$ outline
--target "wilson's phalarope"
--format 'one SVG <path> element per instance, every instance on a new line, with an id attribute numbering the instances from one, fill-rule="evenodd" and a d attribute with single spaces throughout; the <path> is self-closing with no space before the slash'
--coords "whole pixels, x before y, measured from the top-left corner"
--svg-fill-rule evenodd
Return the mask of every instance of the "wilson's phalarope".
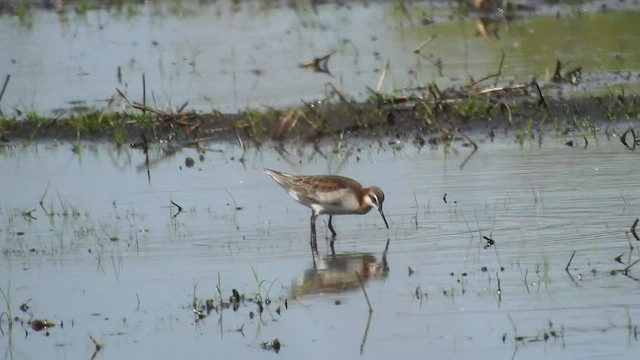
<path id="1" fill-rule="evenodd" d="M 316 243 L 316 235 L 315 222 L 318 215 L 325 214 L 329 215 L 328 227 L 335 239 L 337 234 L 332 225 L 332 215 L 367 214 L 373 207 L 379 211 L 387 228 L 389 227 L 383 212 L 384 193 L 381 189 L 375 186 L 364 188 L 359 182 L 346 177 L 331 175 L 299 176 L 292 175 L 264 168 L 265 173 L 270 176 L 290 194 L 296 201 L 312 210 L 310 223 L 311 227 L 311 242 L 314 247 Z"/>

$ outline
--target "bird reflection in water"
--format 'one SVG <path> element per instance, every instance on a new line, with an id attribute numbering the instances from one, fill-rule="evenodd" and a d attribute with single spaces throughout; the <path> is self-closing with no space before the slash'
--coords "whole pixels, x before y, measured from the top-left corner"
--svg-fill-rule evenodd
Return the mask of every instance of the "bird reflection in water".
<path id="1" fill-rule="evenodd" d="M 325 255 L 316 259 L 314 268 L 308 269 L 295 280 L 292 286 L 292 296 L 295 297 L 304 295 L 324 293 L 333 293 L 359 289 L 361 285 L 358 274 L 364 283 L 370 279 L 383 279 L 387 277 L 389 272 L 389 267 L 386 256 L 389 244 L 388 239 L 380 261 L 377 260 L 376 256 L 370 253 L 349 253 Z"/>

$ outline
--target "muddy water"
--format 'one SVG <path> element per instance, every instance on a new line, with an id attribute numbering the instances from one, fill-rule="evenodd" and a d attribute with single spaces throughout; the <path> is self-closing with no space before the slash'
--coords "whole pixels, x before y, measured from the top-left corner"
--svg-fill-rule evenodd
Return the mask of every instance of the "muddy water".
<path id="1" fill-rule="evenodd" d="M 583 84 L 566 91 L 579 94 L 588 91 L 619 92 L 622 85 L 628 93 L 637 90 L 640 64 L 640 34 L 637 5 L 615 2 L 630 7 L 625 11 L 595 11 L 587 6 L 549 8 L 539 4 L 537 15 L 487 25 L 489 37 L 476 36 L 477 23 L 473 16 L 463 17 L 453 8 L 424 2 L 411 3 L 404 12 L 397 3 L 383 2 L 366 3 L 350 2 L 348 6 L 328 4 L 312 7 L 301 0 L 294 9 L 278 3 L 242 2 L 237 8 L 226 2 L 175 1 L 134 4 L 109 9 L 57 12 L 32 9 L 23 17 L 0 14 L 0 74 L 12 76 L 1 103 L 4 114 L 12 115 L 34 111 L 42 113 L 75 107 L 103 108 L 117 87 L 133 101 L 143 101 L 142 75 L 146 77 L 146 102 L 160 108 L 176 108 L 188 101 L 188 110 L 233 112 L 250 107 L 262 108 L 296 105 L 325 97 L 325 83 L 330 82 L 350 97 L 361 100 L 369 95 L 366 87 L 376 88 L 385 65 L 390 64 L 381 91 L 388 92 L 435 83 L 442 88 L 463 83 L 472 77 L 478 79 L 497 71 L 503 50 L 505 57 L 501 83 L 530 81 L 533 76 L 543 84 L 553 73 L 557 59 L 564 64 L 563 72 L 579 66 L 583 67 Z M 336 51 L 328 61 L 332 76 L 303 70 L 297 66 L 332 50 Z M 417 54 L 413 51 L 433 36 L 433 40 Z M 123 103 L 112 105 L 117 111 Z M 425 19 L 434 23 L 425 26 Z"/>
<path id="2" fill-rule="evenodd" d="M 106 144 L 36 144 L 3 148 L 0 158 L 0 248 L 0 288 L 9 296 L 11 317 L 18 317 L 9 336 L 6 316 L 0 322 L 5 334 L 0 339 L 0 349 L 6 358 L 90 358 L 95 348 L 88 334 L 104 345 L 98 355 L 102 359 L 204 357 L 214 354 L 228 358 L 271 358 L 275 355 L 260 344 L 277 339 L 282 343 L 278 357 L 289 359 L 325 357 L 383 359 L 399 354 L 421 358 L 510 358 L 523 359 L 554 358 L 635 359 L 640 350 L 637 338 L 640 321 L 640 266 L 632 267 L 626 276 L 618 271 L 640 258 L 637 241 L 627 232 L 640 213 L 637 154 L 626 150 L 618 140 L 590 139 L 588 148 L 564 146 L 565 138 L 519 145 L 507 140 L 480 143 L 480 149 L 461 167 L 471 150 L 456 143 L 451 149 L 377 146 L 327 145 L 320 152 L 289 147 L 284 154 L 265 149 L 244 151 L 238 146 L 211 145 L 200 160 L 195 150 L 150 151 L 150 170 L 147 174 L 143 153 Z M 335 217 L 334 226 L 339 233 L 332 257 L 324 240 L 320 241 L 316 267 L 308 246 L 309 211 L 296 203 L 261 170 L 266 167 L 297 173 L 337 173 L 379 186 L 386 192 L 385 211 L 391 228 L 387 230 L 378 214 Z M 227 302 L 234 288 L 246 297 L 235 311 L 230 307 L 197 321 L 191 307 L 194 296 L 199 305 L 210 299 L 219 304 L 218 287 Z M 31 316 L 58 324 L 48 334 L 35 331 L 26 323 Z M 355 271 L 361 275 L 374 312 L 370 313 Z M 322 217 L 318 227 L 320 240 L 328 233 Z M 184 166 L 186 156 L 197 160 L 193 168 Z M 260 316 L 257 298 L 262 297 L 264 310 Z M 179 215 L 172 201 L 184 208 Z M 485 236 L 496 242 L 489 248 Z M 18 309 L 27 303 L 29 313 Z"/>

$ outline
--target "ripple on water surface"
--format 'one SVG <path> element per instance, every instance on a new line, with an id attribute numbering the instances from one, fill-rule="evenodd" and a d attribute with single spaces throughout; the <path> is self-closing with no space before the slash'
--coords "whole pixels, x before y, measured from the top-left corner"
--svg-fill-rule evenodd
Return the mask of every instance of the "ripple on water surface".
<path id="1" fill-rule="evenodd" d="M 26 322 L 31 316 L 17 308 L 24 302 L 36 318 L 55 322 L 47 337 L 20 322 L 14 323 L 12 340 L 0 343 L 1 348 L 15 358 L 32 358 L 50 350 L 55 356 L 90 357 L 94 347 L 87 333 L 105 346 L 99 355 L 106 358 L 203 356 L 214 351 L 238 359 L 268 354 L 262 345 L 277 338 L 282 344 L 278 357 L 305 358 L 317 353 L 337 358 L 386 358 L 398 354 L 444 358 L 480 357 L 551 358 L 633 358 L 638 351 L 638 267 L 631 267 L 626 274 L 621 271 L 640 257 L 636 240 L 628 232 L 640 212 L 636 155 L 616 141 L 599 140 L 585 149 L 564 146 L 561 141 L 520 146 L 505 140 L 480 144 L 480 150 L 460 168 L 470 150 L 455 144 L 452 150 L 405 147 L 399 150 L 358 147 L 345 143 L 337 153 L 327 146 L 322 155 L 309 148 L 289 149 L 288 155 L 265 149 L 243 152 L 240 147 L 213 144 L 190 169 L 183 164 L 186 157 L 199 158 L 193 148 L 169 152 L 152 148 L 148 174 L 142 152 L 87 142 L 74 152 L 72 145 L 47 143 L 4 148 L 0 154 L 0 178 L 0 239 L 4 255 L 0 262 L 1 288 L 11 296 L 11 314 Z M 338 234 L 335 257 L 327 251 L 325 217 L 318 218 L 320 255 L 313 259 L 308 245 L 310 211 L 296 203 L 262 171 L 266 167 L 299 174 L 338 173 L 385 190 L 385 212 L 391 228 L 387 231 L 379 215 L 339 216 L 333 220 Z M 360 274 L 374 312 L 370 313 L 356 271 Z M 195 297 L 201 319 L 191 309 Z M 244 296 L 235 302 L 232 289 Z M 0 318 L 6 332 L 7 317 Z"/>

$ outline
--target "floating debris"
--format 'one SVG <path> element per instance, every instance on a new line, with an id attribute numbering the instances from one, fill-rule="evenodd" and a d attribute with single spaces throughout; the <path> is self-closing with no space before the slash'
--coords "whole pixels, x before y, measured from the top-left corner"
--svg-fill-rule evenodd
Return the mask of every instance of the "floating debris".
<path id="1" fill-rule="evenodd" d="M 556 62 L 556 66 L 553 77 L 552 76 L 552 81 L 558 83 L 566 82 L 576 86 L 580 82 L 582 74 L 582 68 L 583 67 L 579 66 L 565 73 L 564 76 L 561 73 L 562 64 L 559 59 Z"/>
<path id="2" fill-rule="evenodd" d="M 304 63 L 299 64 L 299 67 L 308 70 L 321 73 L 325 73 L 331 76 L 333 76 L 328 68 L 328 63 L 330 56 L 336 52 L 336 50 L 333 50 L 328 53 L 320 57 L 317 57 L 311 60 Z"/>
<path id="3" fill-rule="evenodd" d="M 47 330 L 50 328 L 55 327 L 55 323 L 45 319 L 34 319 L 29 322 L 30 325 L 33 330 L 38 331 Z"/>
<path id="4" fill-rule="evenodd" d="M 207 314 L 198 309 L 194 308 L 192 310 L 194 314 L 195 314 L 197 319 L 195 320 L 201 320 L 205 318 L 206 318 Z"/>
<path id="5" fill-rule="evenodd" d="M 19 309 L 24 312 L 29 312 L 30 306 L 29 308 L 28 303 L 32 300 L 31 298 L 19 306 Z"/>
<path id="6" fill-rule="evenodd" d="M 483 239 L 485 239 L 487 243 L 484 247 L 484 249 L 486 249 L 494 245 L 495 245 L 495 241 L 491 238 L 486 236 L 483 236 Z"/>
<path id="7" fill-rule="evenodd" d="M 281 345 L 280 341 L 277 338 L 271 341 L 263 342 L 261 345 L 264 350 L 272 350 L 276 352 L 277 353 L 280 351 Z"/>

